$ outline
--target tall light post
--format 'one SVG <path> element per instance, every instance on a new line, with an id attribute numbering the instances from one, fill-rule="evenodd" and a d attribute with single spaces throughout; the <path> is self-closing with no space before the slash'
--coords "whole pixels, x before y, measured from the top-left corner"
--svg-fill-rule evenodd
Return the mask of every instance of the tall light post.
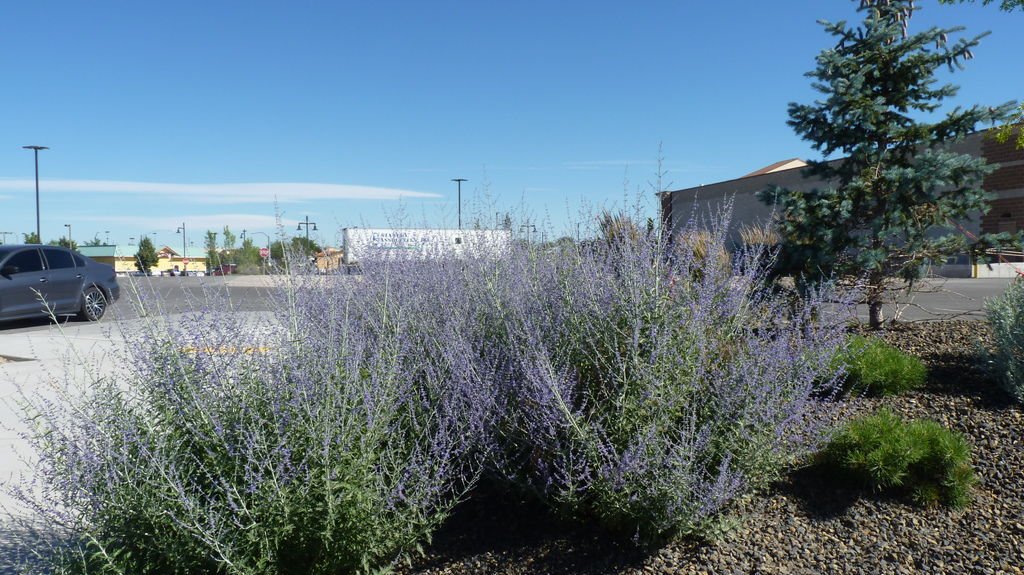
<path id="1" fill-rule="evenodd" d="M 243 229 L 242 233 L 239 238 L 244 241 L 247 235 L 259 234 L 265 236 L 267 244 L 267 249 L 270 249 L 270 235 L 264 232 L 252 231 L 248 231 Z M 314 230 L 316 230 L 315 223 L 314 224 Z"/>
<path id="2" fill-rule="evenodd" d="M 270 235 L 264 232 L 247 232 L 251 235 L 252 234 L 260 234 L 265 236 L 267 244 L 267 246 L 266 246 L 269 251 L 270 247 Z"/>
<path id="3" fill-rule="evenodd" d="M 262 232 L 254 231 L 248 232 L 244 229 L 241 238 L 242 236 L 243 242 L 247 233 L 250 235 L 255 234 L 260 234 L 265 236 L 267 242 L 266 247 L 268 256 L 265 258 L 261 256 L 261 264 L 262 264 L 264 273 L 266 273 L 266 266 L 270 251 L 271 243 L 269 234 Z"/>
<path id="4" fill-rule="evenodd" d="M 309 239 L 309 226 L 312 225 L 313 227 L 313 231 L 317 231 L 316 223 L 309 221 L 308 215 L 307 215 L 304 222 L 299 222 L 297 227 L 297 231 L 301 231 L 305 225 L 306 248 L 309 249 L 310 244 Z"/>
<path id="5" fill-rule="evenodd" d="M 0 245 L 6 244 L 6 236 L 9 235 L 15 235 L 15 233 L 11 232 L 4 231 L 0 231 Z"/>
<path id="6" fill-rule="evenodd" d="M 109 245 L 110 241 L 109 230 L 107 230 L 104 232 L 106 236 L 105 242 L 105 245 Z"/>
<path id="7" fill-rule="evenodd" d="M 457 183 L 458 195 L 458 227 L 461 231 L 462 228 L 461 215 L 461 183 L 469 180 L 462 178 L 455 178 L 450 180 Z"/>
<path id="8" fill-rule="evenodd" d="M 182 276 L 184 276 L 187 269 L 187 244 L 186 229 L 184 221 L 181 226 L 177 228 L 176 233 L 180 233 L 182 236 L 182 242 L 183 247 L 182 258 Z"/>
<path id="9" fill-rule="evenodd" d="M 50 148 L 44 146 L 30 145 L 28 146 L 23 146 L 23 149 L 31 149 L 34 151 L 35 163 L 35 189 L 36 211 L 36 229 L 37 239 L 40 244 L 42 243 L 40 221 L 39 181 L 38 154 L 39 150 L 46 150 Z"/>
<path id="10" fill-rule="evenodd" d="M 63 224 L 65 225 L 63 226 L 67 228 L 67 237 L 68 247 L 71 248 L 72 244 L 71 224 Z"/>

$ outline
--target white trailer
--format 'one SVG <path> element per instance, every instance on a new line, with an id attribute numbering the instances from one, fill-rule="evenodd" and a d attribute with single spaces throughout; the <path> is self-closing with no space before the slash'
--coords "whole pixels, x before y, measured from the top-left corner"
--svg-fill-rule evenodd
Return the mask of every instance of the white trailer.
<path id="1" fill-rule="evenodd" d="M 512 248 L 512 235 L 510 230 L 489 230 L 360 228 L 343 228 L 342 235 L 344 253 L 343 260 L 347 266 L 368 260 L 414 259 L 429 260 L 460 259 L 468 256 L 492 258 L 507 254 Z"/>

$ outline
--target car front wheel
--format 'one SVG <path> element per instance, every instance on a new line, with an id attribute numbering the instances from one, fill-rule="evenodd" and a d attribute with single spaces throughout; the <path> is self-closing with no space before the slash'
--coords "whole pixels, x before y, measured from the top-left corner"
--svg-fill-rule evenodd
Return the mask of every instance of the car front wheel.
<path id="1" fill-rule="evenodd" d="M 83 292 L 81 309 L 79 313 L 79 317 L 84 320 L 91 321 L 97 321 L 102 318 L 106 311 L 107 305 L 107 299 L 104 293 L 98 288 L 94 286 L 89 286 Z"/>

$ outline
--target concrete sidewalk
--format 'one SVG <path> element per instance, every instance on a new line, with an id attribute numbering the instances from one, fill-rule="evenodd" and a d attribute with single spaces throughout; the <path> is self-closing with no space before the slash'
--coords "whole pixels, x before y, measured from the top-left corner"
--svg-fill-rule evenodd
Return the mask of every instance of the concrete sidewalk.
<path id="1" fill-rule="evenodd" d="M 0 331 L 0 484 L 16 481 L 24 474 L 30 472 L 30 464 L 25 461 L 31 454 L 22 435 L 27 429 L 22 421 L 22 403 L 26 397 L 56 399 L 71 386 L 84 384 L 92 378 L 110 373 L 119 365 L 116 357 L 124 348 L 124 339 L 117 321 L 104 321 L 96 323 L 78 322 L 55 323 L 40 331 L 7 334 Z M 0 489 L 0 510 L 6 507 L 13 512 L 19 511 L 4 491 Z"/>

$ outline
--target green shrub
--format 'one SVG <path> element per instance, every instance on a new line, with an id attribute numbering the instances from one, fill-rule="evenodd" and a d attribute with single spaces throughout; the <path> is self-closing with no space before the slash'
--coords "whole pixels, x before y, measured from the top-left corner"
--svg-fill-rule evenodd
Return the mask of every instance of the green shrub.
<path id="1" fill-rule="evenodd" d="M 987 316 L 995 337 L 996 351 L 994 358 L 1001 384 L 1018 402 L 1024 402 L 1024 280 L 1018 279 L 1012 282 L 1004 294 L 988 302 L 986 306 Z"/>
<path id="2" fill-rule="evenodd" d="M 909 493 L 916 504 L 927 506 L 942 504 L 959 508 L 968 503 L 970 488 L 976 481 L 970 462 L 970 449 L 965 435 L 945 428 L 931 420 L 905 421 L 886 408 L 874 414 L 852 420 L 837 433 L 820 455 L 822 464 L 840 479 L 851 479 L 878 491 L 892 490 Z"/>
<path id="3" fill-rule="evenodd" d="M 876 396 L 883 396 L 899 394 L 923 386 L 927 375 L 927 369 L 921 360 L 903 352 L 877 338 L 857 335 L 851 338 L 846 352 L 838 358 L 844 365 L 847 376 L 844 387 L 852 393 Z"/>

